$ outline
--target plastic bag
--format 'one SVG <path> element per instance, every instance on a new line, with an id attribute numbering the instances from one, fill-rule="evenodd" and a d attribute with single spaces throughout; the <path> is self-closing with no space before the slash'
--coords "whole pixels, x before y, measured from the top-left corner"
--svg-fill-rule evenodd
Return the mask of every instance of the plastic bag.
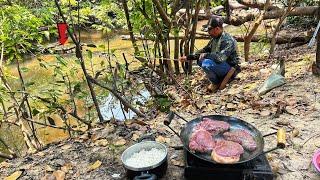
<path id="1" fill-rule="evenodd" d="M 284 84 L 285 84 L 285 80 L 283 76 L 277 73 L 272 73 L 269 77 L 258 90 L 259 95 L 261 95 L 265 94 L 271 90 Z"/>

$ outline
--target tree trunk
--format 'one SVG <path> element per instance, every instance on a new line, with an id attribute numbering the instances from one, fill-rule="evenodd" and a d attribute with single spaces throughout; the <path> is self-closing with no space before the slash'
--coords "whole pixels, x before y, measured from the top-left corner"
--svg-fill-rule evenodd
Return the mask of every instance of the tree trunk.
<path id="1" fill-rule="evenodd" d="M 197 27 L 198 19 L 198 15 L 200 10 L 200 6 L 201 0 L 198 0 L 196 4 L 195 11 L 195 12 L 192 19 L 192 27 L 190 35 L 191 40 L 190 47 L 190 54 L 193 54 L 194 53 L 195 43 L 195 36 Z"/>
<path id="2" fill-rule="evenodd" d="M 265 5 L 265 9 L 264 10 L 260 15 L 255 21 L 253 26 L 248 35 L 245 36 L 244 47 L 245 62 L 246 61 L 250 60 L 249 59 L 250 47 L 251 40 L 254 34 L 261 23 L 268 7 L 270 3 L 270 0 L 267 0 Z"/>
<path id="3" fill-rule="evenodd" d="M 184 45 L 184 55 L 189 55 L 190 53 L 190 23 L 192 16 L 192 9 L 189 1 L 186 1 L 186 24 L 185 35 L 185 39 L 183 39 Z M 191 63 L 187 62 L 184 63 L 185 68 L 184 69 L 186 74 L 190 74 L 191 68 L 190 66 L 192 65 Z"/>
<path id="4" fill-rule="evenodd" d="M 276 37 L 278 33 L 280 30 L 280 28 L 283 22 L 292 9 L 293 2 L 291 1 L 293 0 L 289 0 L 288 3 L 288 7 L 284 13 L 279 20 L 279 21 L 273 32 L 273 35 L 271 41 L 270 48 L 269 52 L 270 56 L 274 54 L 274 51 L 276 43 Z"/>
<path id="5" fill-rule="evenodd" d="M 178 59 L 179 57 L 179 31 L 178 26 L 176 22 L 176 21 L 173 22 L 174 40 L 174 59 Z M 174 61 L 174 65 L 175 71 L 176 74 L 180 74 L 180 70 L 179 63 L 178 61 Z"/>
<path id="6" fill-rule="evenodd" d="M 134 37 L 132 25 L 130 19 L 129 11 L 128 9 L 127 0 L 121 0 L 122 2 L 122 3 L 124 10 L 127 23 L 128 29 L 130 36 L 131 41 L 134 49 L 136 55 L 139 51 L 138 46 L 137 47 L 136 41 Z"/>
<path id="7" fill-rule="evenodd" d="M 208 16 L 209 18 L 210 14 L 210 7 L 211 9 L 210 5 L 210 1 L 212 0 L 206 0 L 205 3 L 205 10 L 206 16 Z"/>

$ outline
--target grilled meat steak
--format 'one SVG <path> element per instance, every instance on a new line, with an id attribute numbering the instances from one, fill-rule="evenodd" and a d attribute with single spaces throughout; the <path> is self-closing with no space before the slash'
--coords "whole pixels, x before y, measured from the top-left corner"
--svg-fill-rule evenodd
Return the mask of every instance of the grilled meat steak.
<path id="1" fill-rule="evenodd" d="M 257 147 L 257 145 L 254 139 L 251 135 L 250 133 L 245 130 L 237 129 L 239 130 L 234 130 L 229 132 L 225 132 L 223 135 L 226 140 L 233 141 L 238 143 L 242 145 L 244 149 L 251 151 L 254 151 Z"/>
<path id="2" fill-rule="evenodd" d="M 208 118 L 203 118 L 203 119 L 200 123 L 195 126 L 195 130 L 203 129 L 209 132 L 213 135 L 217 135 L 218 134 L 226 131 L 230 128 L 230 124 L 226 122 L 222 121 L 215 120 Z"/>
<path id="3" fill-rule="evenodd" d="M 238 143 L 232 141 L 222 140 L 217 140 L 214 149 L 212 150 L 211 157 L 214 161 L 215 161 L 219 163 L 226 164 L 232 164 L 238 162 L 240 159 L 241 154 L 245 153 L 244 152 L 244 150 L 242 146 Z"/>
<path id="4" fill-rule="evenodd" d="M 209 152 L 213 149 L 215 145 L 215 141 L 213 140 L 212 136 L 208 131 L 201 129 L 200 130 L 194 131 L 189 141 L 189 148 L 191 151 L 204 152 Z"/>

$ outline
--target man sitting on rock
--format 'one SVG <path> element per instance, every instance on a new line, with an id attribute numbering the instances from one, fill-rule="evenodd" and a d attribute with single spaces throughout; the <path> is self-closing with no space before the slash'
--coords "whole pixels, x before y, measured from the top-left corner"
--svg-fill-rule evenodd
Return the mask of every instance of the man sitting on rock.
<path id="1" fill-rule="evenodd" d="M 212 38 L 204 48 L 198 51 L 193 55 L 183 56 L 178 59 L 182 62 L 184 62 L 187 60 L 197 60 L 197 64 L 203 69 L 206 74 L 208 78 L 212 83 L 208 88 L 213 91 L 218 89 L 221 82 L 228 73 L 232 67 L 236 69 L 235 73 L 233 73 L 232 78 L 240 71 L 239 60 L 237 49 L 237 43 L 235 39 L 228 33 L 224 32 L 223 27 L 223 19 L 216 17 L 211 17 L 208 24 L 208 33 Z"/>

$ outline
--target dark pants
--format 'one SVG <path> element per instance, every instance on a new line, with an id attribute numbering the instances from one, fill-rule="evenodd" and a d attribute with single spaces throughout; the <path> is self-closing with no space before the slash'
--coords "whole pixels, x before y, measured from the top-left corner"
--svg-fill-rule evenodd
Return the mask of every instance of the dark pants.
<path id="1" fill-rule="evenodd" d="M 223 79 L 229 71 L 231 68 L 231 66 L 226 62 L 217 63 L 210 59 L 205 59 L 200 62 L 199 63 L 199 64 L 206 74 L 208 78 L 211 82 L 215 84 L 219 84 Z"/>

